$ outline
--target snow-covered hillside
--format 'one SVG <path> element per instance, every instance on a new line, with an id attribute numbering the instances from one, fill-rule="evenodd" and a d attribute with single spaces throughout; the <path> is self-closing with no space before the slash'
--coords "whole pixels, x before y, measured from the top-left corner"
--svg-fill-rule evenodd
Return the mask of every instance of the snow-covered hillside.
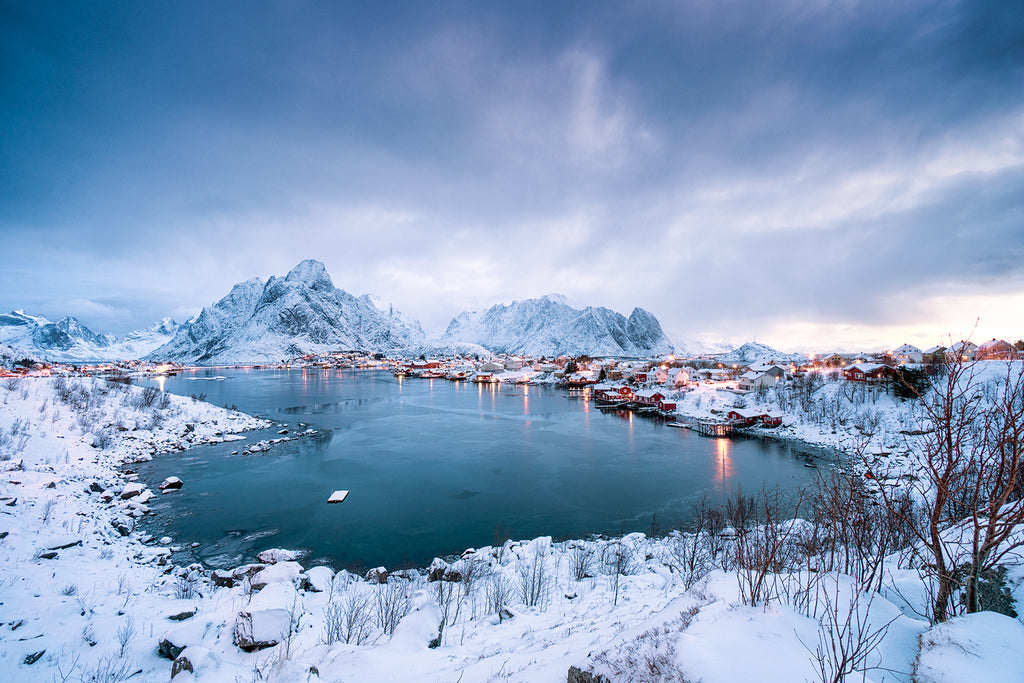
<path id="1" fill-rule="evenodd" d="M 75 318 L 66 317 L 54 323 L 41 316 L 33 316 L 20 311 L 0 315 L 0 342 L 32 355 L 52 361 L 82 361 L 115 360 L 139 358 L 170 340 L 177 329 L 177 325 L 171 318 L 166 318 L 147 329 L 132 332 L 120 339 L 111 334 L 95 333 Z"/>
<path id="2" fill-rule="evenodd" d="M 794 361 L 798 362 L 806 360 L 806 355 L 798 353 L 788 354 L 777 350 L 764 344 L 753 342 L 749 342 L 732 351 L 714 356 L 717 360 L 724 363 L 742 362 L 748 364 L 759 362 L 783 362 Z"/>
<path id="3" fill-rule="evenodd" d="M 508 305 L 499 304 L 479 312 L 464 312 L 452 320 L 443 336 L 443 341 L 460 341 L 478 344 L 494 352 L 544 356 L 574 355 L 645 356 L 673 353 L 674 347 L 665 335 L 656 317 L 641 308 L 635 308 L 629 318 L 603 307 L 588 307 L 582 310 L 570 307 L 561 295 L 549 295 L 540 298 L 515 301 Z"/>
<path id="4" fill-rule="evenodd" d="M 182 325 L 173 339 L 148 355 L 149 359 L 209 364 L 261 361 L 276 361 L 309 353 L 324 353 L 343 350 L 394 351 L 422 342 L 424 335 L 417 321 L 368 296 L 357 298 L 335 287 L 323 264 L 314 260 L 305 260 L 283 277 L 271 277 L 266 283 L 257 277 L 235 285 L 226 297 L 207 307 L 194 319 Z"/>

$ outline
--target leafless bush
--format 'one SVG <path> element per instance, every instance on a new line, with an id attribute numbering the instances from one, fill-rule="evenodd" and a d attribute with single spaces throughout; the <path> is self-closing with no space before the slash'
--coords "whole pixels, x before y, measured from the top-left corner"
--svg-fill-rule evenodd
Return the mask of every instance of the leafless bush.
<path id="1" fill-rule="evenodd" d="M 792 565 L 798 558 L 795 524 L 785 522 L 781 519 L 787 509 L 777 491 L 763 491 L 756 497 L 744 501 L 742 493 L 738 492 L 727 506 L 733 510 L 732 517 L 739 522 L 742 516 L 742 527 L 737 527 L 739 533 L 731 546 L 742 600 L 745 604 L 754 605 L 779 596 L 778 572 Z M 803 494 L 799 494 L 792 508 L 792 516 L 798 515 Z"/>
<path id="2" fill-rule="evenodd" d="M 356 586 L 347 586 L 343 595 L 337 596 L 333 585 L 328 603 L 324 610 L 325 622 L 323 638 L 324 643 L 329 645 L 338 642 L 361 644 L 368 638 L 371 628 L 371 606 L 368 597 Z"/>
<path id="3" fill-rule="evenodd" d="M 594 559 L 594 550 L 589 544 L 582 542 L 573 545 L 569 555 L 569 564 L 571 574 L 574 580 L 578 582 L 585 578 L 589 577 L 592 570 Z"/>
<path id="4" fill-rule="evenodd" d="M 77 584 L 73 583 L 68 583 L 61 591 L 61 595 L 69 597 L 76 595 L 78 592 L 78 588 Z"/>
<path id="5" fill-rule="evenodd" d="M 188 600 L 195 599 L 198 595 L 198 589 L 193 579 L 189 576 L 178 577 L 174 585 L 174 598 Z"/>
<path id="6" fill-rule="evenodd" d="M 494 613 L 498 615 L 499 619 L 499 623 L 503 620 L 506 614 L 506 608 L 512 592 L 512 589 L 506 577 L 499 572 L 495 572 L 487 577 L 484 585 L 485 591 L 486 609 L 488 613 Z"/>
<path id="7" fill-rule="evenodd" d="M 869 620 L 870 608 L 876 593 L 853 590 L 849 604 L 845 611 L 841 609 L 838 596 L 838 578 L 837 574 L 835 590 L 825 591 L 822 597 L 822 608 L 817 616 L 820 621 L 817 643 L 813 649 L 802 643 L 811 655 L 818 679 L 822 683 L 842 683 L 852 674 L 861 674 L 881 668 L 877 649 L 887 633 L 889 626 L 899 617 L 894 617 L 880 627 L 871 628 Z M 871 661 L 877 655 L 877 661 Z"/>
<path id="8" fill-rule="evenodd" d="M 612 675 L 615 680 L 627 680 L 637 683 L 688 683 L 679 665 L 676 649 L 676 642 L 680 633 L 686 630 L 698 612 L 700 607 L 694 607 L 682 613 L 677 618 L 659 627 L 646 631 L 624 646 L 602 652 L 594 656 L 595 669 L 603 670 Z"/>
<path id="9" fill-rule="evenodd" d="M 4 379 L 4 386 L 10 393 L 16 390 L 22 382 L 23 378 L 19 377 L 10 377 Z"/>
<path id="10" fill-rule="evenodd" d="M 135 623 L 132 617 L 128 616 L 123 624 L 118 628 L 117 637 L 120 648 L 119 651 L 119 657 L 124 658 L 128 652 L 131 645 L 137 634 Z"/>
<path id="11" fill-rule="evenodd" d="M 540 606 L 547 597 L 550 586 L 550 578 L 548 574 L 548 567 L 547 548 L 540 544 L 535 542 L 531 548 L 528 555 L 520 560 L 518 566 L 522 602 L 525 606 L 530 607 Z"/>
<path id="12" fill-rule="evenodd" d="M 400 620 L 409 613 L 410 605 L 410 598 L 408 582 L 394 579 L 387 583 L 379 585 L 375 594 L 375 609 L 377 620 L 377 624 L 385 634 L 392 635 Z"/>
<path id="13" fill-rule="evenodd" d="M 97 683 L 117 683 L 127 680 L 134 675 L 133 670 L 134 666 L 133 662 L 115 653 L 111 652 L 102 656 L 92 668 L 86 670 L 82 677 L 82 682 Z"/>
<path id="14" fill-rule="evenodd" d="M 613 590 L 613 606 L 617 604 L 620 587 L 620 577 L 632 573 L 633 567 L 633 547 L 619 539 L 616 539 L 605 544 L 602 550 L 601 559 L 604 571 L 610 578 Z"/>

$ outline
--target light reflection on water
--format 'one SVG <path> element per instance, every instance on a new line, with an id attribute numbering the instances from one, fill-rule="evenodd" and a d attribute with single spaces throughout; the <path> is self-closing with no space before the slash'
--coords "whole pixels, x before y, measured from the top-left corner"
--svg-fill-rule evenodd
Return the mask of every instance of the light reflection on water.
<path id="1" fill-rule="evenodd" d="M 478 384 L 440 380 L 397 379 L 385 372 L 210 370 L 162 380 L 166 390 L 185 395 L 196 392 L 194 378 L 225 376 L 225 381 L 202 382 L 208 402 L 231 406 L 286 424 L 293 436 L 301 422 L 321 431 L 315 438 L 304 437 L 274 446 L 269 452 L 245 456 L 231 454 L 260 439 L 276 438 L 279 426 L 234 442 L 163 455 L 138 468 L 142 480 L 154 488 L 165 476 L 178 475 L 186 482 L 181 492 L 155 499 L 151 533 L 201 543 L 195 557 L 211 566 L 247 561 L 258 551 L 272 546 L 302 548 L 336 566 L 426 564 L 437 555 L 504 541 L 503 535 L 526 539 L 541 535 L 568 537 L 649 529 L 655 515 L 663 528 L 687 517 L 691 504 L 706 494 L 710 502 L 719 502 L 738 487 L 753 493 L 765 482 L 790 490 L 811 482 L 814 474 L 797 455 L 809 450 L 756 439 L 712 439 L 628 412 L 593 410 L 586 396 L 538 386 Z M 343 505 L 326 505 L 326 498 L 337 488 L 352 491 Z"/>

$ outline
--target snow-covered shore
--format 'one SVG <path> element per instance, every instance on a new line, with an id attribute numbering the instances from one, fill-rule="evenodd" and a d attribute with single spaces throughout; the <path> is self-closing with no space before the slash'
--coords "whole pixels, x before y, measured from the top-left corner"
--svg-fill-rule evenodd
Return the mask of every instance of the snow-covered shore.
<path id="1" fill-rule="evenodd" d="M 251 565 L 212 572 L 200 566 L 176 567 L 170 548 L 134 532 L 132 520 L 144 512 L 146 493 L 122 499 L 132 481 L 119 465 L 170 450 L 224 439 L 227 434 L 267 426 L 260 420 L 187 399 L 89 379 L 0 381 L 0 535 L 0 668 L 8 680 L 169 680 L 261 680 L 562 681 L 573 666 L 584 672 L 575 680 L 815 681 L 814 650 L 823 631 L 820 614 L 798 599 L 779 599 L 751 608 L 741 598 L 739 573 L 707 565 L 695 572 L 684 565 L 694 537 L 678 533 L 656 540 L 637 533 L 625 537 L 554 543 L 546 537 L 467 551 L 455 562 L 436 561 L 429 571 L 392 572 L 372 570 L 367 577 L 304 565 L 288 551 L 263 552 Z M 1023 680 L 1023 664 L 1005 653 L 1024 648 L 1024 626 L 1009 617 L 989 613 L 967 616 L 931 630 L 919 614 L 928 598 L 915 571 L 893 568 L 883 593 L 864 609 L 870 629 L 890 624 L 878 649 L 872 655 L 867 680 L 909 680 L 916 667 L 919 681 Z M 852 601 L 851 578 L 834 573 L 814 582 L 789 569 L 789 585 L 811 585 L 842 605 Z M 696 392 L 687 396 L 696 415 L 712 409 Z M 1010 583 L 1023 578 L 1017 567 Z M 1024 598 L 1018 582 L 1013 596 Z"/>

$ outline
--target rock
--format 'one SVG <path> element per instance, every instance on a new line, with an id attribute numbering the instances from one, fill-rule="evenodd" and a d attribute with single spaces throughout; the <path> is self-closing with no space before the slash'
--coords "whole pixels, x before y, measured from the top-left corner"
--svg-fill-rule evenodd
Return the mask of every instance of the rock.
<path id="1" fill-rule="evenodd" d="M 270 584 L 279 583 L 287 583 L 291 585 L 296 585 L 299 581 L 302 568 L 297 562 L 278 562 L 261 570 L 251 578 L 250 584 L 254 590 L 261 590 Z"/>
<path id="2" fill-rule="evenodd" d="M 217 668 L 219 664 L 218 658 L 206 647 L 191 645 L 181 652 L 172 664 L 171 675 L 172 680 L 179 673 L 187 672 L 199 677 L 203 677 L 207 671 Z"/>
<path id="3" fill-rule="evenodd" d="M 38 557 L 41 559 L 55 559 L 58 557 L 58 553 L 54 551 L 44 552 L 39 554 Z"/>
<path id="4" fill-rule="evenodd" d="M 381 566 L 376 568 L 371 569 L 366 573 L 365 580 L 371 583 L 382 584 L 387 584 L 388 573 L 385 567 Z"/>
<path id="5" fill-rule="evenodd" d="M 180 489 L 183 485 L 182 480 L 175 476 L 171 476 L 162 481 L 158 488 L 163 492 Z"/>
<path id="6" fill-rule="evenodd" d="M 167 617 L 169 620 L 176 621 L 183 621 L 193 617 L 197 612 L 197 610 L 190 611 L 186 611 L 171 615 Z"/>
<path id="7" fill-rule="evenodd" d="M 166 659 L 175 660 L 178 656 L 185 648 L 184 646 L 178 646 L 165 639 L 160 639 L 158 646 L 158 655 Z"/>
<path id="8" fill-rule="evenodd" d="M 318 566 L 310 569 L 305 572 L 308 589 L 314 592 L 322 592 L 330 590 L 334 576 L 334 572 L 331 568 L 323 566 Z"/>
<path id="9" fill-rule="evenodd" d="M 82 545 L 82 540 L 68 537 L 64 538 L 51 539 L 45 546 L 45 550 L 60 550 Z"/>
<path id="10" fill-rule="evenodd" d="M 56 483 L 52 481 L 49 482 L 43 486 L 43 488 L 50 489 L 55 489 L 56 487 Z"/>
<path id="11" fill-rule="evenodd" d="M 448 564 L 440 558 L 435 558 L 432 562 L 428 571 L 427 582 L 433 582 L 443 580 L 445 573 L 448 569 Z"/>
<path id="12" fill-rule="evenodd" d="M 167 659 L 173 660 L 177 658 L 185 648 L 192 644 L 202 643 L 207 624 L 196 622 L 191 622 L 166 632 L 159 640 L 158 649 L 158 655 Z"/>
<path id="13" fill-rule="evenodd" d="M 172 538 L 168 536 L 165 536 L 160 538 L 158 542 L 162 545 L 168 545 L 172 543 Z"/>
<path id="14" fill-rule="evenodd" d="M 179 674 L 186 670 L 189 673 L 194 673 L 193 667 L 189 659 L 183 654 L 179 654 L 179 657 L 175 658 L 172 664 L 170 676 L 172 680 Z"/>
<path id="15" fill-rule="evenodd" d="M 610 683 L 609 679 L 603 676 L 588 671 L 584 671 L 572 665 L 568 670 L 567 683 Z"/>
<path id="16" fill-rule="evenodd" d="M 240 611 L 236 619 L 233 631 L 233 643 L 245 652 L 252 652 L 276 645 L 287 636 L 292 625 L 292 610 L 298 599 L 295 589 L 290 583 L 274 583 L 253 597 L 247 609 Z"/>
<path id="17" fill-rule="evenodd" d="M 274 564 L 280 562 L 296 561 L 300 554 L 298 551 L 274 548 L 262 551 L 257 556 L 260 562 L 267 564 Z"/>
<path id="18" fill-rule="evenodd" d="M 104 502 L 111 502 L 116 494 L 112 489 L 108 489 L 103 491 L 100 495 L 100 499 Z"/>
<path id="19" fill-rule="evenodd" d="M 258 563 L 253 563 L 239 566 L 231 571 L 232 575 L 237 582 L 247 579 L 251 580 L 254 576 L 268 566 L 266 564 Z"/>
<path id="20" fill-rule="evenodd" d="M 38 661 L 45 653 L 45 649 L 37 652 L 27 655 L 22 662 L 26 665 L 31 665 Z"/>
<path id="21" fill-rule="evenodd" d="M 131 534 L 131 529 L 124 524 L 119 522 L 114 521 L 113 525 L 120 535 L 125 537 Z"/>
<path id="22" fill-rule="evenodd" d="M 97 493 L 101 493 L 105 490 L 101 485 L 94 481 L 89 483 L 89 492 Z"/>
<path id="23" fill-rule="evenodd" d="M 120 495 L 120 499 L 127 500 L 143 493 L 146 488 L 144 484 L 136 483 L 130 483 L 125 486 Z"/>
<path id="24" fill-rule="evenodd" d="M 329 504 L 336 504 L 344 502 L 350 492 L 347 490 L 337 490 L 332 493 L 327 502 Z"/>
<path id="25" fill-rule="evenodd" d="M 236 583 L 236 579 L 230 571 L 217 569 L 211 572 L 210 578 L 215 586 L 232 588 Z"/>

